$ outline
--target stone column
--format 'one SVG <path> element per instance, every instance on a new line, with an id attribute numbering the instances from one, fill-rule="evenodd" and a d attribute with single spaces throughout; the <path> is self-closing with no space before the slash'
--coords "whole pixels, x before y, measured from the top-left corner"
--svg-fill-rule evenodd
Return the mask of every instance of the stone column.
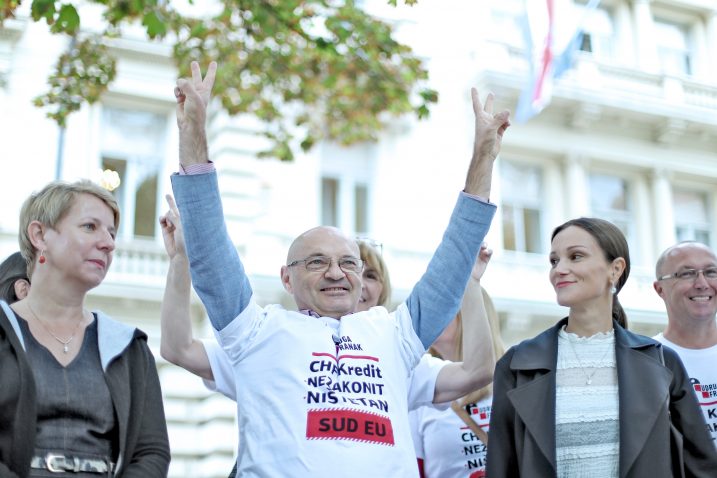
<path id="1" fill-rule="evenodd" d="M 656 38 L 653 18 L 650 8 L 651 0 L 635 0 L 633 6 L 634 36 L 638 64 L 641 70 L 649 72 L 657 72 L 659 68 L 659 61 L 656 46 Z"/>
<path id="2" fill-rule="evenodd" d="M 717 7 L 708 18 L 706 22 L 705 36 L 706 40 L 706 51 L 708 56 L 705 60 L 706 63 L 707 73 L 713 81 L 717 81 L 717 62 L 709 60 L 717 54 Z"/>
<path id="3" fill-rule="evenodd" d="M 566 159 L 566 170 L 563 203 L 563 209 L 568 219 L 590 214 L 589 189 L 589 183 L 587 169 L 589 163 L 589 159 L 577 153 L 570 153 Z"/>
<path id="4" fill-rule="evenodd" d="M 651 177 L 652 201 L 652 209 L 654 225 L 655 243 L 656 254 L 658 254 L 668 247 L 676 242 L 674 212 L 674 207 L 671 182 L 672 172 L 661 168 L 653 170 Z"/>

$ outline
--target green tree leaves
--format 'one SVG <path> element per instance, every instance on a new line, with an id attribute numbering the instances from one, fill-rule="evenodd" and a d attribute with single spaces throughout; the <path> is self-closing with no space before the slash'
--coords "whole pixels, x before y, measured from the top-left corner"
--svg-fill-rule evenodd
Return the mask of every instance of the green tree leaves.
<path id="1" fill-rule="evenodd" d="M 91 104 L 100 99 L 101 95 L 116 75 L 116 60 L 110 56 L 107 48 L 98 37 L 92 36 L 80 41 L 73 40 L 68 51 L 59 57 L 55 70 L 48 80 L 50 88 L 48 92 L 34 99 L 34 104 L 39 107 L 46 107 L 48 116 L 64 127 L 69 114 L 80 109 L 84 101 Z"/>
<path id="2" fill-rule="evenodd" d="M 80 27 L 80 18 L 72 4 L 48 0 L 32 0 L 32 16 L 35 21 L 46 20 L 54 32 L 77 36 L 77 42 L 58 62 L 56 71 L 50 78 L 50 92 L 36 99 L 36 105 L 49 108 L 48 114 L 61 124 L 86 101 L 95 102 L 115 76 L 115 65 L 106 41 L 125 23 L 141 23 L 149 39 L 176 38 L 173 51 L 181 76 L 189 75 L 189 62 L 196 59 L 204 67 L 213 59 L 220 63 L 213 95 L 230 114 L 253 114 L 265 124 L 264 134 L 272 146 L 260 155 L 292 160 L 298 147 L 308 151 L 317 141 L 328 140 L 346 145 L 375 140 L 391 118 L 411 113 L 422 119 L 428 115 L 430 104 L 437 102 L 437 92 L 426 87 L 427 71 L 409 47 L 395 40 L 391 26 L 369 15 L 349 0 L 216 0 L 221 9 L 214 17 L 200 19 L 183 16 L 173 9 L 170 1 L 150 0 L 87 0 L 103 6 L 107 28 L 103 36 L 85 36 Z M 0 12 L 5 19 L 15 10 L 16 2 Z M 404 0 L 405 5 L 413 4 L 416 0 Z"/>

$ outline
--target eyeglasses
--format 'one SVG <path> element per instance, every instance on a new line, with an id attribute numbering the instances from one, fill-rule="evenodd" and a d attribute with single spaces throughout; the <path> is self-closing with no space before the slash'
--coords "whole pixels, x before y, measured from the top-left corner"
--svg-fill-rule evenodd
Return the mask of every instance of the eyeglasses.
<path id="1" fill-rule="evenodd" d="M 701 272 L 705 279 L 712 280 L 717 279 L 717 267 L 710 267 L 703 269 L 686 269 L 675 273 L 662 276 L 658 278 L 658 281 L 669 279 L 688 280 L 695 281 Z"/>
<path id="2" fill-rule="evenodd" d="M 355 241 L 363 243 L 373 248 L 378 251 L 380 255 L 382 255 L 383 249 L 383 243 L 374 239 L 368 237 L 362 236 L 357 236 Z"/>
<path id="3" fill-rule="evenodd" d="M 307 271 L 314 272 L 324 272 L 329 269 L 333 259 L 331 257 L 323 256 L 312 256 L 307 258 L 293 261 L 286 266 L 291 267 L 303 263 Z M 354 257 L 349 256 L 347 257 L 343 257 L 337 260 L 337 263 L 340 269 L 345 272 L 360 273 L 362 272 L 364 264 L 362 260 Z"/>

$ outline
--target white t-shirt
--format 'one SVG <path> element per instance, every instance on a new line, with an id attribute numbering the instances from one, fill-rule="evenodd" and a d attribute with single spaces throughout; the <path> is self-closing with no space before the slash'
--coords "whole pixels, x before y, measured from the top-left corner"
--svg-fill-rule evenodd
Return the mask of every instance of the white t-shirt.
<path id="1" fill-rule="evenodd" d="M 338 319 L 312 317 L 274 305 L 263 308 L 252 302 L 240 315 L 217 334 L 217 338 L 232 365 L 237 386 L 239 441 L 238 476 L 247 477 L 301 476 L 335 478 L 337 474 L 349 477 L 416 477 L 418 473 L 412 446 L 407 407 L 408 377 L 425 350 L 412 327 L 409 311 L 404 303 L 391 315 L 382 306 Z M 349 453 L 353 458 L 349 466 L 344 459 Z"/>
<path id="2" fill-rule="evenodd" d="M 424 474 L 426 478 L 484 478 L 487 448 L 451 408 L 440 410 L 431 406 L 425 406 L 409 413 L 411 428 L 417 458 L 423 460 Z M 473 419 L 484 431 L 488 432 L 491 410 L 492 396 L 487 396 L 475 404 L 468 405 L 467 410 Z"/>
<path id="3" fill-rule="evenodd" d="M 419 363 L 413 370 L 409 379 L 408 406 L 409 411 L 425 406 L 433 406 L 443 410 L 450 407 L 450 402 L 439 404 L 432 404 L 437 377 L 442 368 L 450 362 L 424 353 Z M 202 339 L 210 364 L 214 380 L 203 379 L 204 384 L 207 389 L 221 393 L 230 399 L 236 401 L 236 385 L 232 364 L 216 340 L 210 339 Z"/>
<path id="4" fill-rule="evenodd" d="M 703 349 L 692 349 L 684 348 L 669 341 L 660 333 L 652 338 L 675 350 L 682 361 L 689 376 L 698 401 L 714 443 L 717 447 L 717 345 Z"/>

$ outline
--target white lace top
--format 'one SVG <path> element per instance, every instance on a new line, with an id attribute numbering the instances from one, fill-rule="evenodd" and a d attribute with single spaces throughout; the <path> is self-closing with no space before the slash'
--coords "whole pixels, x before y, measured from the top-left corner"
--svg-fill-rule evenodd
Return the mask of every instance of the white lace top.
<path id="1" fill-rule="evenodd" d="M 596 334 L 590 337 L 581 337 L 565 331 L 564 326 L 558 334 L 558 345 L 556 387 L 556 452 L 558 477 L 606 478 L 618 476 L 619 452 L 619 404 L 614 331 Z"/>

